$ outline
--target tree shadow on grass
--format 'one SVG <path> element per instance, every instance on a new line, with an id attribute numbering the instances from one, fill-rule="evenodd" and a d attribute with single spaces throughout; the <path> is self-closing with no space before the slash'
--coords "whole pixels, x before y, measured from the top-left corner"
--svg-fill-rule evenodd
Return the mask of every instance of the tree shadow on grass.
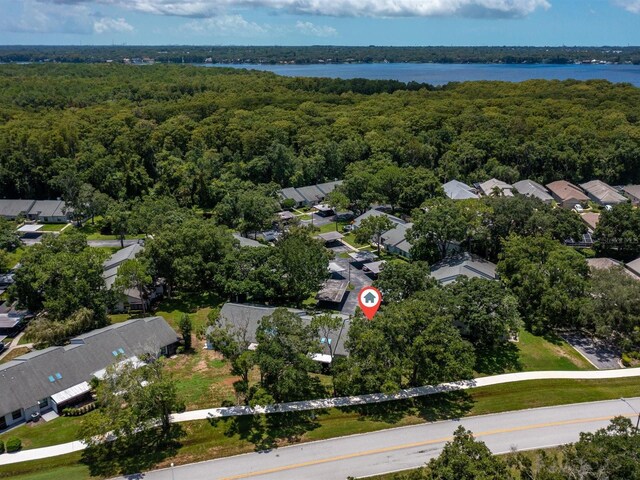
<path id="1" fill-rule="evenodd" d="M 217 426 L 220 422 L 225 426 L 224 433 L 227 437 L 237 436 L 253 444 L 256 451 L 270 450 L 277 447 L 279 441 L 285 441 L 289 443 L 294 443 L 300 440 L 305 433 L 320 427 L 320 423 L 317 421 L 318 411 L 306 411 L 302 412 L 288 412 L 265 415 L 248 415 L 224 418 L 210 418 L 209 421 L 212 426 Z"/>
<path id="2" fill-rule="evenodd" d="M 184 435 L 183 429 L 178 425 L 172 425 L 169 434 L 165 437 L 160 434 L 158 430 L 154 429 L 138 433 L 125 438 L 121 438 L 89 447 L 83 451 L 81 462 L 89 468 L 91 476 L 102 477 L 117 475 L 134 475 L 150 469 L 163 460 L 176 454 L 180 445 L 179 439 Z"/>
<path id="3" fill-rule="evenodd" d="M 479 373 L 489 375 L 493 375 L 517 371 L 522 371 L 523 367 L 520 361 L 519 354 L 519 350 L 517 345 L 511 342 L 506 343 L 490 348 L 476 350 L 476 363 L 474 369 Z"/>
<path id="4" fill-rule="evenodd" d="M 342 411 L 359 413 L 361 421 L 369 420 L 394 425 L 411 416 L 418 417 L 426 421 L 436 421 L 463 417 L 471 411 L 474 402 L 466 391 L 453 391 L 448 393 L 418 397 L 411 399 L 393 401 L 345 408 L 341 408 Z"/>

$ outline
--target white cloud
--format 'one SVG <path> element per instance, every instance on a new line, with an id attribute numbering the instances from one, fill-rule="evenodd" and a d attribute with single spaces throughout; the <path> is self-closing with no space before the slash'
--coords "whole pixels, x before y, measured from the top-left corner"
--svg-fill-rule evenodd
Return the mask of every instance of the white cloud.
<path id="1" fill-rule="evenodd" d="M 199 17 L 213 17 L 230 8 L 254 7 L 285 11 L 291 13 L 333 16 L 409 17 L 446 16 L 493 17 L 523 17 L 539 9 L 545 9 L 551 7 L 550 0 L 38 0 L 42 2 L 65 4 L 85 4 L 90 3 L 116 6 L 140 12 L 163 15 Z M 638 5 L 638 0 L 615 0 L 626 3 Z"/>
<path id="2" fill-rule="evenodd" d="M 329 37 L 337 35 L 337 30 L 331 26 L 321 25 L 316 25 L 310 22 L 306 22 L 298 21 L 295 27 L 297 31 L 306 35 L 320 37 Z"/>
<path id="3" fill-rule="evenodd" d="M 63 10 L 52 5 L 43 5 L 32 0 L 25 0 L 22 6 L 20 13 L 10 16 L 6 16 L 0 20 L 0 30 L 22 33 L 56 33 L 89 34 L 92 32 L 91 13 L 87 7 L 80 5 L 72 5 L 67 7 Z"/>
<path id="4" fill-rule="evenodd" d="M 617 5 L 632 13 L 639 14 L 640 14 L 640 0 L 614 0 Z"/>
<path id="5" fill-rule="evenodd" d="M 186 23 L 182 28 L 200 34 L 209 34 L 215 36 L 227 36 L 232 35 L 240 37 L 253 37 L 265 34 L 269 31 L 270 26 L 266 25 L 260 25 L 254 22 L 248 21 L 239 15 L 222 15 L 222 16 L 196 20 Z"/>
<path id="6" fill-rule="evenodd" d="M 132 26 L 123 18 L 113 18 L 103 17 L 95 20 L 93 26 L 95 32 L 99 34 L 109 32 L 130 32 L 134 30 L 133 26 Z"/>

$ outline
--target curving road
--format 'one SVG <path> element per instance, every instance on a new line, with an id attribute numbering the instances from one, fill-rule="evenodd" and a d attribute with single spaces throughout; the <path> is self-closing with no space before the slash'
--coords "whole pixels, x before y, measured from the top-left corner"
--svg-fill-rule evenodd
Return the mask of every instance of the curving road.
<path id="1" fill-rule="evenodd" d="M 514 449 L 523 450 L 555 446 L 576 441 L 581 431 L 592 431 L 606 426 L 613 417 L 622 415 L 635 418 L 640 408 L 640 398 L 543 408 L 474 417 L 392 429 L 281 448 L 276 450 L 242 455 L 176 467 L 169 469 L 147 472 L 140 477 L 134 476 L 120 478 L 143 478 L 147 480 L 223 480 L 257 479 L 262 480 L 297 480 L 301 479 L 344 480 L 349 476 L 363 477 L 419 467 L 431 458 L 439 455 L 445 443 L 451 439 L 452 433 L 460 424 L 471 430 L 496 453 L 506 453 Z"/>

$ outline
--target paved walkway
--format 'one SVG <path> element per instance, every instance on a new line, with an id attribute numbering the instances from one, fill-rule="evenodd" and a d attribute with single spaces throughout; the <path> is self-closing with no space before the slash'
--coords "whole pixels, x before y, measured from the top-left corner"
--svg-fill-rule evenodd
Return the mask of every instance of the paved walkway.
<path id="1" fill-rule="evenodd" d="M 594 339 L 580 332 L 568 332 L 560 334 L 564 339 L 596 368 L 601 370 L 621 368 L 621 354 L 616 348 L 600 340 Z"/>
<path id="2" fill-rule="evenodd" d="M 372 394 L 348 397 L 342 397 L 278 404 L 262 407 L 236 406 L 189 411 L 172 415 L 172 422 L 182 422 L 224 417 L 321 409 L 333 407 L 341 407 L 380 403 L 384 402 L 418 397 L 459 390 L 531 380 L 568 379 L 595 380 L 621 378 L 640 377 L 640 368 L 597 371 L 547 371 L 506 374 L 480 378 L 468 381 L 453 382 L 441 384 L 436 386 L 426 386 L 403 390 L 393 394 Z M 16 453 L 0 455 L 0 465 L 6 465 L 25 461 L 36 460 L 71 453 L 85 448 L 84 443 L 77 441 L 35 449 L 22 450 Z"/>
<path id="3" fill-rule="evenodd" d="M 13 350 L 17 348 L 24 347 L 31 349 L 33 349 L 33 343 L 28 343 L 19 345 L 18 343 L 24 334 L 24 332 L 21 332 L 12 340 L 8 347 L 6 347 L 0 355 L 0 360 L 10 353 Z"/>

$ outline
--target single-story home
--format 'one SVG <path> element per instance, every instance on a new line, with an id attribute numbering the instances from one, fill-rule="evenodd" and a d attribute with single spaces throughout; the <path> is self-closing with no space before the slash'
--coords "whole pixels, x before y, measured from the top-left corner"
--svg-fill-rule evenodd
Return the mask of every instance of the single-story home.
<path id="1" fill-rule="evenodd" d="M 553 197 L 549 193 L 547 189 L 540 184 L 532 180 L 527 179 L 514 183 L 513 186 L 517 192 L 523 195 L 532 197 L 537 198 L 545 203 L 549 204 L 553 201 Z"/>
<path id="2" fill-rule="evenodd" d="M 572 209 L 577 205 L 585 204 L 589 201 L 589 197 L 577 186 L 563 180 L 559 180 L 546 185 L 547 188 L 551 193 L 553 197 L 563 208 Z"/>
<path id="3" fill-rule="evenodd" d="M 407 230 L 413 226 L 413 223 L 407 223 L 403 224 L 396 224 L 394 228 L 381 235 L 381 244 L 388 253 L 399 255 L 408 259 L 412 258 L 411 257 L 410 251 L 412 247 L 411 243 L 406 238 Z"/>
<path id="4" fill-rule="evenodd" d="M 592 233 L 595 231 L 600 219 L 601 214 L 594 212 L 586 212 L 581 214 L 581 218 L 587 226 L 590 233 Z"/>
<path id="5" fill-rule="evenodd" d="M 248 348 L 254 350 L 257 346 L 256 333 L 260 322 L 263 318 L 273 314 L 277 308 L 262 305 L 227 303 L 221 308 L 219 319 L 222 323 L 228 325 L 232 328 L 241 330 L 248 344 Z M 310 352 L 315 360 L 324 363 L 331 363 L 332 356 L 347 356 L 347 352 L 344 346 L 344 341 L 346 340 L 350 324 L 349 315 L 337 314 L 332 315 L 342 320 L 342 325 L 336 332 L 332 332 L 327 338 L 323 337 L 319 339 L 322 350 L 318 352 Z M 305 324 L 309 325 L 313 317 L 302 310 L 289 308 L 289 311 L 299 316 Z M 209 337 L 213 331 L 211 325 L 207 330 L 207 349 L 214 349 Z"/>
<path id="6" fill-rule="evenodd" d="M 322 202 L 330 192 L 331 192 L 338 186 L 342 184 L 342 180 L 341 180 L 300 187 L 293 187 L 285 188 L 279 191 L 279 194 L 282 199 L 292 199 L 298 207 L 303 205 L 311 206 Z"/>
<path id="7" fill-rule="evenodd" d="M 232 233 L 233 237 L 239 242 L 240 247 L 267 247 L 264 244 L 252 239 L 245 237 L 244 237 L 238 233 Z"/>
<path id="8" fill-rule="evenodd" d="M 460 254 L 448 257 L 435 264 L 431 268 L 431 276 L 440 284 L 445 285 L 455 282 L 459 277 L 464 276 L 471 278 L 481 278 L 489 280 L 496 280 L 497 276 L 495 264 L 476 255 L 465 252 Z"/>
<path id="9" fill-rule="evenodd" d="M 625 265 L 626 269 L 630 271 L 633 274 L 639 279 L 640 279 L 640 258 L 637 259 L 630 262 Z"/>
<path id="10" fill-rule="evenodd" d="M 14 336 L 25 327 L 25 313 L 18 311 L 12 310 L 4 313 L 0 313 L 0 334 L 7 336 Z"/>
<path id="11" fill-rule="evenodd" d="M 626 202 L 629 200 L 614 188 L 599 180 L 593 180 L 586 183 L 580 184 L 580 186 L 592 200 L 603 206 L 610 205 L 615 205 Z"/>
<path id="12" fill-rule="evenodd" d="M 607 270 L 612 268 L 623 267 L 623 264 L 619 261 L 611 258 L 605 257 L 598 258 L 590 258 L 586 259 L 587 264 L 589 265 L 590 269 L 595 270 Z"/>
<path id="13" fill-rule="evenodd" d="M 499 196 L 512 197 L 513 193 L 512 191 L 514 187 L 511 185 L 497 179 L 493 178 L 485 182 L 478 184 L 478 189 L 486 196 Z"/>
<path id="14" fill-rule="evenodd" d="M 370 217 L 375 216 L 384 216 L 388 218 L 391 222 L 397 225 L 402 224 L 406 224 L 407 222 L 398 217 L 392 215 L 377 209 L 373 208 L 365 212 L 361 215 L 355 218 L 353 222 L 353 228 L 358 228 L 363 220 Z"/>
<path id="15" fill-rule="evenodd" d="M 475 199 L 479 198 L 473 187 L 466 184 L 457 180 L 451 180 L 443 185 L 444 192 L 447 197 L 454 200 Z"/>
<path id="16" fill-rule="evenodd" d="M 15 220 L 19 217 L 27 217 L 27 214 L 31 209 L 36 200 L 22 199 L 0 199 L 0 216 L 8 220 Z"/>
<path id="17" fill-rule="evenodd" d="M 634 205 L 640 205 L 640 185 L 629 185 L 622 188 L 625 195 L 629 198 Z"/>
<path id="18" fill-rule="evenodd" d="M 285 223 L 290 222 L 296 219 L 296 215 L 289 211 L 283 211 L 276 213 L 277 216 L 280 221 L 285 222 Z"/>
<path id="19" fill-rule="evenodd" d="M 26 216 L 30 220 L 46 223 L 68 223 L 71 219 L 72 209 L 66 207 L 65 202 L 61 200 L 38 200 L 33 205 Z"/>
<path id="20" fill-rule="evenodd" d="M 142 296 L 138 290 L 134 288 L 125 290 L 124 294 L 124 298 L 120 299 L 112 311 L 116 312 L 121 312 L 131 310 L 143 310 L 143 304 L 146 309 L 157 296 L 163 294 L 163 289 L 161 285 L 150 285 L 146 294 Z M 142 245 L 136 243 L 119 250 L 103 263 L 103 276 L 107 289 L 111 289 L 115 283 L 120 265 L 126 261 L 134 259 L 143 249 Z"/>
<path id="21" fill-rule="evenodd" d="M 68 345 L 33 351 L 0 365 L 0 383 L 2 390 L 0 397 L 0 430 L 31 418 L 35 415 L 51 410 L 60 414 L 65 407 L 76 405 L 86 399 L 90 394 L 89 383 L 90 379 L 115 362 L 126 359 L 139 358 L 147 354 L 157 355 L 161 354 L 168 355 L 173 353 L 179 339 L 177 334 L 162 317 L 149 317 L 122 322 L 89 332 L 72 339 Z"/>

